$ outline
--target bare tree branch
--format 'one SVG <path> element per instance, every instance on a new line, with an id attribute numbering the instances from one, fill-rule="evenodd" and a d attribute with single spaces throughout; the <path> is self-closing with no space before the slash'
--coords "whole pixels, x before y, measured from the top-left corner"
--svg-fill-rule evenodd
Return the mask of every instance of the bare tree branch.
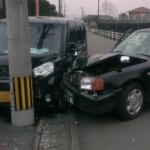
<path id="1" fill-rule="evenodd" d="M 116 15 L 117 11 L 117 7 L 112 3 L 107 0 L 105 0 L 102 5 L 101 7 L 102 13 L 103 15 L 114 16 Z"/>

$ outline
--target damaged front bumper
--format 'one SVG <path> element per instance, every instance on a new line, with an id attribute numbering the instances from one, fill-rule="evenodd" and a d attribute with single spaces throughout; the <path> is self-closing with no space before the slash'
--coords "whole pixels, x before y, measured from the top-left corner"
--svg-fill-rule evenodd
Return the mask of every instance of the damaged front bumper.
<path id="1" fill-rule="evenodd" d="M 40 79 L 34 78 L 33 81 L 33 86 L 34 100 L 35 108 L 39 109 L 37 110 L 41 109 L 45 109 L 51 107 L 53 107 L 54 103 L 53 99 L 52 101 L 51 89 L 51 85 L 49 83 L 52 79 L 52 82 L 54 82 L 53 80 L 55 79 L 51 78 L 46 78 Z"/>
<path id="2" fill-rule="evenodd" d="M 44 109 L 54 107 L 54 97 L 53 87 L 55 79 L 54 77 L 47 77 L 45 78 L 33 78 L 33 88 L 34 102 L 35 108 L 39 110 L 42 109 Z M 5 79 L 0 79 L 0 104 L 1 106 L 8 105 L 9 107 L 10 103 L 10 83 L 9 78 Z"/>
<path id="3" fill-rule="evenodd" d="M 87 92 L 82 91 L 76 87 L 70 82 L 65 80 L 64 82 L 64 86 L 69 92 L 73 93 L 74 97 L 74 102 L 77 107 L 82 110 L 87 112 L 96 113 L 105 113 L 111 111 L 116 107 L 119 100 L 120 95 L 122 91 L 122 89 L 117 89 L 110 92 L 108 92 L 99 96 L 95 97 L 91 95 L 86 93 Z"/>

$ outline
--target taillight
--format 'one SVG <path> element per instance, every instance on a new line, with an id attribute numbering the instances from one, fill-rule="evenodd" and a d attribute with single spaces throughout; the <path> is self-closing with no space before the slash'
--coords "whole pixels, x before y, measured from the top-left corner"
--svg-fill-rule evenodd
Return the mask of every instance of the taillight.
<path id="1" fill-rule="evenodd" d="M 93 91 L 99 92 L 104 90 L 104 80 L 102 79 L 94 79 L 92 83 L 92 87 Z"/>

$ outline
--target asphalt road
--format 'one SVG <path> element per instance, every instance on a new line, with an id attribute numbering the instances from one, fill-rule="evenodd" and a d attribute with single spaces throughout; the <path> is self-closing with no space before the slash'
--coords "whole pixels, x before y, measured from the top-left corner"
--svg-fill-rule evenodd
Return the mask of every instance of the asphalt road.
<path id="1" fill-rule="evenodd" d="M 11 125 L 11 122 L 9 110 L 2 107 L 0 107 L 0 150 L 32 150 L 33 143 L 34 139 L 34 135 L 36 128 L 35 126 L 29 127 L 16 127 Z"/>
<path id="2" fill-rule="evenodd" d="M 121 121 L 116 118 L 114 114 L 106 114 L 102 116 L 97 116 L 85 113 L 81 111 L 75 111 L 78 124 L 78 128 L 79 142 L 80 150 L 150 150 L 150 108 L 148 105 L 148 108 L 142 113 L 140 117 L 134 120 L 126 122 Z M 96 35 L 89 33 L 88 32 L 89 48 L 89 53 L 92 54 L 103 52 L 107 52 L 111 50 L 115 42 L 99 37 Z"/>
<path id="3" fill-rule="evenodd" d="M 88 47 L 88 51 L 89 55 L 91 55 L 101 53 L 106 53 L 111 51 L 114 46 L 116 42 L 105 38 L 99 36 L 95 34 L 93 34 L 89 32 L 87 34 Z"/>
<path id="4" fill-rule="evenodd" d="M 150 150 L 150 106 L 148 106 L 145 110 L 140 117 L 134 120 L 126 122 L 121 121 L 117 118 L 116 118 L 114 114 L 94 115 L 89 114 L 78 110 L 74 110 L 73 115 L 73 120 L 69 121 L 76 124 L 77 126 L 76 134 L 78 135 L 79 145 L 80 150 Z M 10 126 L 10 120 L 7 116 L 4 111 L 0 110 L 0 150 L 12 150 L 16 149 L 24 150 L 28 150 L 32 149 L 31 147 L 33 140 L 34 131 L 34 127 L 20 128 Z M 108 52 L 112 49 L 115 44 L 115 42 L 98 36 L 94 34 L 88 33 L 88 46 L 89 54 L 91 55 L 103 52 Z M 48 119 L 50 125 L 53 123 L 49 115 L 45 115 L 45 121 Z M 70 112 L 68 112 L 68 115 L 72 115 Z M 45 112 L 46 114 L 49 113 L 51 112 Z M 75 121 L 74 119 L 75 115 Z"/>
<path id="5" fill-rule="evenodd" d="M 78 128 L 79 142 L 80 150 L 149 150 L 150 148 L 150 134 L 149 130 L 150 126 L 150 109 L 147 109 L 140 117 L 134 120 L 126 122 L 121 121 L 116 118 L 115 115 L 107 114 L 100 116 L 91 115 L 86 113 L 80 112 L 76 112 L 77 119 L 78 123 Z"/>

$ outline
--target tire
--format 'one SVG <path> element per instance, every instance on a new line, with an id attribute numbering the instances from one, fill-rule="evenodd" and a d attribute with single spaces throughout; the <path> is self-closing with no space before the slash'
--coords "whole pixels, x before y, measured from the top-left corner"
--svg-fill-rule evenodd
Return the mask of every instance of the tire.
<path id="1" fill-rule="evenodd" d="M 145 96 L 143 87 L 139 84 L 137 83 L 134 83 L 130 84 L 126 86 L 125 87 L 118 105 L 117 111 L 118 115 L 121 118 L 119 119 L 127 120 L 131 120 L 137 117 L 138 117 L 142 110 L 144 106 L 144 98 Z"/>
<path id="2" fill-rule="evenodd" d="M 57 107 L 58 105 L 58 111 L 62 113 L 67 111 L 69 108 L 69 103 L 67 102 L 66 95 L 66 90 L 61 88 L 59 93 L 58 96 L 58 102 Z"/>
<path id="3" fill-rule="evenodd" d="M 66 112 L 67 111 L 69 107 L 65 97 L 65 90 L 62 90 L 62 88 L 59 94 L 58 105 L 58 111 L 62 113 Z"/>

